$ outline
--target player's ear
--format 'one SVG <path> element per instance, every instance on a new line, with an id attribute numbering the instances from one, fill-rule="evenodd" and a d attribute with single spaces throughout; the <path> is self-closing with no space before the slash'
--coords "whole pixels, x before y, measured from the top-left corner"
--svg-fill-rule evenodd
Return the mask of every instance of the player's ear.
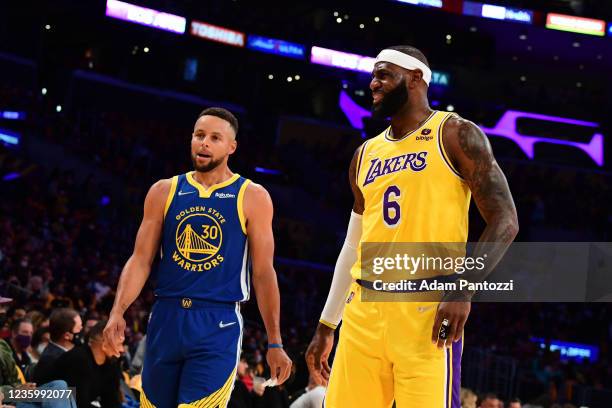
<path id="1" fill-rule="evenodd" d="M 410 80 L 408 81 L 410 89 L 415 87 L 419 84 L 423 77 L 423 73 L 420 69 L 417 69 L 410 71 Z"/>
<path id="2" fill-rule="evenodd" d="M 230 149 L 229 153 L 230 155 L 234 153 L 236 151 L 237 147 L 237 139 L 236 141 L 235 139 L 230 142 Z"/>

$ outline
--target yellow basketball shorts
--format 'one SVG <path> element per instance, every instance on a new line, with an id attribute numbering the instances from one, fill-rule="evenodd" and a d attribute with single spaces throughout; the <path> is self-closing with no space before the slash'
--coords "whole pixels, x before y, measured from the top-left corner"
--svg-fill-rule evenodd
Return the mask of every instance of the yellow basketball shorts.
<path id="1" fill-rule="evenodd" d="M 397 408 L 460 408 L 460 367 L 463 339 L 449 348 L 440 349 L 430 340 L 438 303 L 432 302 L 365 302 L 361 300 L 361 287 L 354 282 L 344 312 L 339 341 L 323 406 L 327 408 L 388 408 L 395 400 Z"/>

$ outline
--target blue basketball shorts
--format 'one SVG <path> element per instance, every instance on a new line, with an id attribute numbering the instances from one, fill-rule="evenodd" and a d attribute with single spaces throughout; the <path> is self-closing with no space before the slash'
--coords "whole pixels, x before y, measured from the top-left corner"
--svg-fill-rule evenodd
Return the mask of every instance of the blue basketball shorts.
<path id="1" fill-rule="evenodd" d="M 243 323 L 238 303 L 223 303 L 185 298 L 159 298 L 153 307 L 147 332 L 145 357 L 143 365 L 141 403 L 142 408 L 170 408 L 195 406 L 205 408 L 226 407 L 233 388 L 241 347 Z"/>

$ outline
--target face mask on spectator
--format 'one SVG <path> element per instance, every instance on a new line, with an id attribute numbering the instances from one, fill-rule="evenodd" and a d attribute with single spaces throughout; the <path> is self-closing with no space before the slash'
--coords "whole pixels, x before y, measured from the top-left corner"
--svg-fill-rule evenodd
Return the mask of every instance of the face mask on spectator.
<path id="1" fill-rule="evenodd" d="M 84 344 L 84 341 L 82 333 L 73 333 L 72 343 L 77 346 Z"/>
<path id="2" fill-rule="evenodd" d="M 15 338 L 15 341 L 19 347 L 23 350 L 30 346 L 31 342 L 31 336 L 18 334 Z"/>
<path id="3" fill-rule="evenodd" d="M 37 351 L 39 355 L 43 353 L 44 350 L 48 344 L 49 343 L 41 343 L 36 347 L 36 351 Z"/>

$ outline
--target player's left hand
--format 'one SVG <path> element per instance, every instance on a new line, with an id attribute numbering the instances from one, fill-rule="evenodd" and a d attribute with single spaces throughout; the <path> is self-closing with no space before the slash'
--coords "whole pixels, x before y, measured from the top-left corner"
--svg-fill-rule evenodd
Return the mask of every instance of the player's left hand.
<path id="1" fill-rule="evenodd" d="M 461 302 L 457 301 L 453 302 L 440 302 L 436 315 L 432 333 L 432 342 L 440 349 L 444 347 L 450 347 L 452 343 L 460 340 L 463 334 L 464 326 L 468 318 L 471 308 L 471 303 L 466 301 Z M 441 327 L 443 330 L 441 333 Z"/>
<path id="2" fill-rule="evenodd" d="M 270 368 L 271 375 L 271 379 L 276 379 L 277 381 L 276 385 L 279 385 L 283 383 L 287 380 L 291 373 L 292 362 L 285 352 L 282 348 L 272 348 L 268 350 L 266 357 L 268 364 Z"/>

